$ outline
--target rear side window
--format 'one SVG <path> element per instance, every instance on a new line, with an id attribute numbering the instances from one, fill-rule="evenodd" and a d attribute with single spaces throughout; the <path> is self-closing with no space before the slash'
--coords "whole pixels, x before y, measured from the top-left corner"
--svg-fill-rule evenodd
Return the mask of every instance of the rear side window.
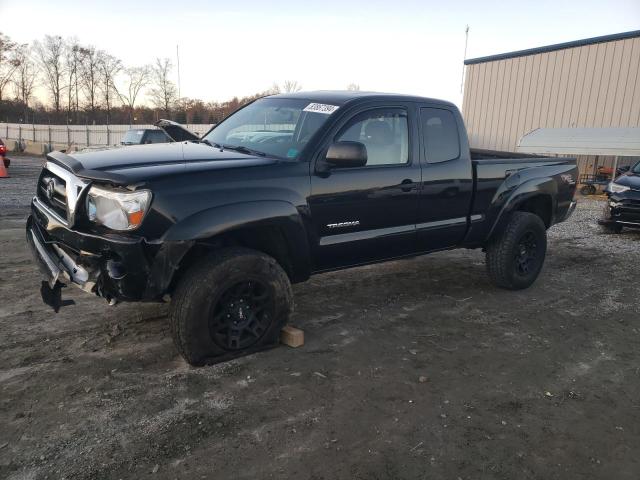
<path id="1" fill-rule="evenodd" d="M 460 154 L 459 138 L 456 120 L 452 112 L 448 110 L 433 108 L 420 108 L 421 125 L 426 156 L 427 163 L 437 163 L 457 159 Z"/>
<path id="2" fill-rule="evenodd" d="M 149 130 L 145 139 L 145 143 L 164 143 L 169 142 L 169 138 L 166 135 L 163 130 Z"/>

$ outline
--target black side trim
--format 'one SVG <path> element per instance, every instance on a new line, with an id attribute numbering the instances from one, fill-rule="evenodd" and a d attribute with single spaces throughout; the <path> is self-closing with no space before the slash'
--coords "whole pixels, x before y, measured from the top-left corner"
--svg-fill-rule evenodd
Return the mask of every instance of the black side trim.
<path id="1" fill-rule="evenodd" d="M 381 238 L 394 235 L 405 234 L 415 232 L 416 228 L 415 224 L 412 225 L 398 226 L 376 229 L 359 231 L 341 234 L 326 236 L 320 238 L 320 246 L 327 246 L 339 244 L 347 242 L 351 242 Z"/>

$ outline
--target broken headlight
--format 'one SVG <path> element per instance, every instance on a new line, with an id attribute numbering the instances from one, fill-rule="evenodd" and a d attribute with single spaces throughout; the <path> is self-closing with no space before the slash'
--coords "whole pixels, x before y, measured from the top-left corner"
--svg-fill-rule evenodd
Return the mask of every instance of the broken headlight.
<path id="1" fill-rule="evenodd" d="M 89 220 L 98 224 L 114 230 L 126 231 L 135 229 L 140 226 L 151 202 L 151 192 L 148 190 L 142 190 L 130 192 L 110 190 L 92 185 L 87 196 L 87 212 Z"/>
<path id="2" fill-rule="evenodd" d="M 627 191 L 630 190 L 630 187 L 622 185 L 619 184 L 614 182 L 610 182 L 607 188 L 608 191 L 612 193 L 622 193 Z"/>

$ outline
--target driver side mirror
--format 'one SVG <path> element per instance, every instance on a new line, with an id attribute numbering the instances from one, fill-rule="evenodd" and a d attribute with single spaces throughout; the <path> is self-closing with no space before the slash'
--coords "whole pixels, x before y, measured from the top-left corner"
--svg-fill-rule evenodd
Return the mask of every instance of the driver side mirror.
<path id="1" fill-rule="evenodd" d="M 332 144 L 329 148 L 325 157 L 325 162 L 332 167 L 344 168 L 365 166 L 367 162 L 367 151 L 366 147 L 363 143 L 352 141 L 341 141 Z"/>

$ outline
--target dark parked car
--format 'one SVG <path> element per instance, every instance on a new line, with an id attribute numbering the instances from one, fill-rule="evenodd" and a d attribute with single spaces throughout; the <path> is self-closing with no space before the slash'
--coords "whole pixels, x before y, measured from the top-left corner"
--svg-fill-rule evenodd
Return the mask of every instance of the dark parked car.
<path id="1" fill-rule="evenodd" d="M 608 199 L 603 218 L 599 222 L 606 232 L 621 233 L 624 227 L 640 229 L 640 161 L 623 173 L 607 186 L 606 192 Z"/>
<path id="2" fill-rule="evenodd" d="M 218 361 L 275 345 L 293 307 L 291 283 L 304 281 L 316 273 L 455 248 L 484 248 L 489 276 L 498 287 L 524 289 L 535 281 L 543 265 L 547 245 L 546 230 L 573 213 L 577 174 L 575 159 L 532 157 L 510 153 L 470 151 L 462 116 L 452 103 L 420 97 L 360 92 L 319 92 L 276 95 L 260 99 L 235 112 L 200 139 L 183 129 L 184 142 L 72 154 L 50 153 L 41 174 L 26 235 L 46 278 L 42 286 L 43 299 L 57 309 L 61 306 L 60 281 L 69 281 L 110 301 L 172 301 L 170 323 L 176 347 L 194 365 Z"/>
<path id="3" fill-rule="evenodd" d="M 173 141 L 162 129 L 134 129 L 127 130 L 121 142 L 121 145 L 137 145 L 142 144 L 165 143 Z"/>

